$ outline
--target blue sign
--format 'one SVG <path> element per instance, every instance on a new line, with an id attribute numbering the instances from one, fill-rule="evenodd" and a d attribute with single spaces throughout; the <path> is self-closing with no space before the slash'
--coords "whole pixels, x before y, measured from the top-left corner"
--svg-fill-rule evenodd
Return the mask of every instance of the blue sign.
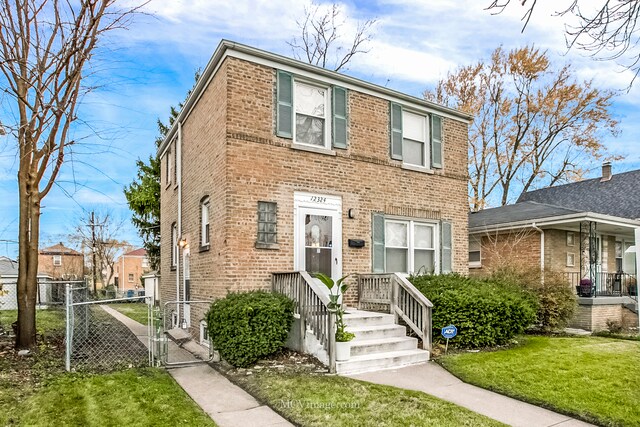
<path id="1" fill-rule="evenodd" d="M 454 325 L 450 325 L 443 328 L 442 327 L 441 333 L 443 337 L 447 339 L 454 338 L 457 334 L 457 329 Z"/>

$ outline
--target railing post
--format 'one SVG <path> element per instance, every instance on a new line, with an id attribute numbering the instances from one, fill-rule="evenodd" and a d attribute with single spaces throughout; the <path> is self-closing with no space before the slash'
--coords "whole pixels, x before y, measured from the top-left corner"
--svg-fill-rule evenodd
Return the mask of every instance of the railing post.
<path id="1" fill-rule="evenodd" d="M 305 314 L 306 306 L 304 305 L 305 297 L 305 288 L 303 285 L 305 282 L 300 274 L 296 274 L 294 281 L 297 285 L 297 290 L 299 322 L 299 351 L 304 351 L 305 347 L 304 347 L 306 336 L 306 312 Z"/>
<path id="2" fill-rule="evenodd" d="M 399 320 L 398 315 L 396 308 L 398 306 L 399 290 L 399 284 L 394 273 L 390 276 L 391 288 L 390 309 L 390 313 L 394 315 L 394 323 L 397 324 Z"/>
<path id="3" fill-rule="evenodd" d="M 329 373 L 334 374 L 336 373 L 336 337 L 335 339 L 336 331 L 336 309 L 328 309 L 328 337 L 329 343 L 328 347 L 329 365 Z"/>
<path id="4" fill-rule="evenodd" d="M 358 297 L 359 297 L 358 302 L 358 310 L 360 310 L 362 309 L 361 298 L 362 300 L 361 296 L 363 295 L 362 284 L 362 279 L 360 274 L 357 275 L 357 279 Z"/>
<path id="5" fill-rule="evenodd" d="M 423 306 L 423 349 L 430 351 L 432 350 L 432 307 Z"/>
<path id="6" fill-rule="evenodd" d="M 65 299 L 66 331 L 66 335 L 65 368 L 68 373 L 70 370 L 70 361 L 72 345 L 73 331 L 71 324 L 70 317 L 71 290 L 71 286 L 68 282 L 65 286 Z"/>

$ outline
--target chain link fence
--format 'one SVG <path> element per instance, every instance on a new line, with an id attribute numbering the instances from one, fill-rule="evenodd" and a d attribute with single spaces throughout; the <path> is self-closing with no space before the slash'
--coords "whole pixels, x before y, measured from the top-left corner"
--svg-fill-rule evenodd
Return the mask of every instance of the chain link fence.
<path id="1" fill-rule="evenodd" d="M 149 339 L 152 335 L 153 319 L 153 307 L 146 303 L 149 299 L 138 296 L 134 297 L 103 300 L 96 299 L 85 284 L 68 284 L 65 289 L 66 325 L 66 358 L 65 362 L 67 371 L 112 371 L 134 367 L 148 366 L 153 363 Z"/>
<path id="2" fill-rule="evenodd" d="M 36 296 L 36 303 L 39 308 L 45 308 L 51 306 L 60 306 L 64 305 L 65 297 L 65 288 L 68 283 L 74 286 L 80 286 L 85 283 L 81 281 L 71 281 L 42 279 L 38 279 L 38 290 Z M 17 281 L 14 279 L 0 279 L 0 310 L 14 310 L 18 308 L 17 299 Z"/>

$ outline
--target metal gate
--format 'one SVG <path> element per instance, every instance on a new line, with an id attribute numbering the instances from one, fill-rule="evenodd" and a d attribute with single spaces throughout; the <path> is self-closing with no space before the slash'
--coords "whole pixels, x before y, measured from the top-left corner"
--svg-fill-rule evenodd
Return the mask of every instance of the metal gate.
<path id="1" fill-rule="evenodd" d="M 214 361 L 215 354 L 204 317 L 211 303 L 210 301 L 169 301 L 154 309 L 153 320 L 153 330 L 150 344 L 152 359 L 156 366 L 181 366 Z M 196 321 L 192 319 L 202 319 Z"/>

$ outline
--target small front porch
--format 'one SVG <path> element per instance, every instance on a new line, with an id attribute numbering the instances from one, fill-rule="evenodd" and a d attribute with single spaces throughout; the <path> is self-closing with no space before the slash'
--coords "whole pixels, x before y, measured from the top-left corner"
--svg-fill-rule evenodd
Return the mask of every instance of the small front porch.
<path id="1" fill-rule="evenodd" d="M 564 272 L 564 276 L 571 288 L 574 289 L 577 296 L 585 298 L 598 297 L 619 297 L 624 296 L 637 297 L 637 275 L 619 272 L 613 273 L 606 273 L 600 272 L 592 274 L 593 282 L 590 278 L 588 283 L 580 272 Z"/>

